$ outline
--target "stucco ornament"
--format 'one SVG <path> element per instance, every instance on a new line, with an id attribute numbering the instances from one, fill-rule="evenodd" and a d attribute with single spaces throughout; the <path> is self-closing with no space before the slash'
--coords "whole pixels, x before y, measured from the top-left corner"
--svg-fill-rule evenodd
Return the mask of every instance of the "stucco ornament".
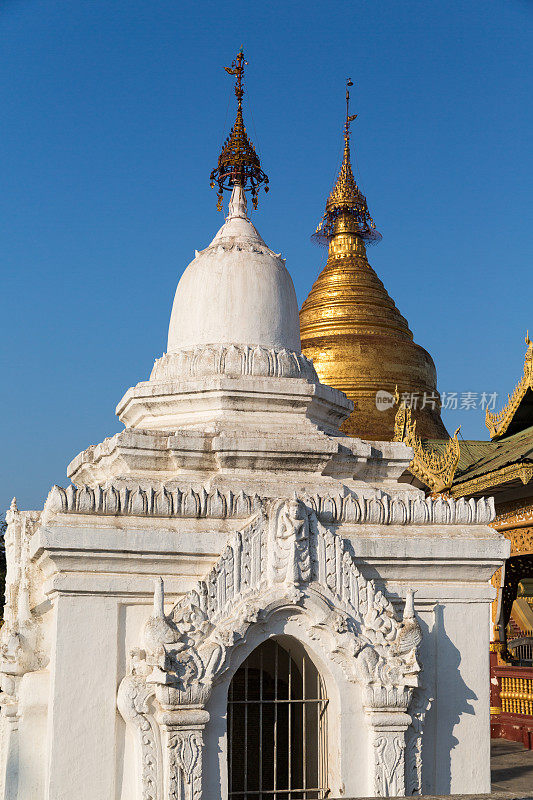
<path id="1" fill-rule="evenodd" d="M 165 354 L 155 362 L 150 378 L 151 381 L 173 380 L 218 375 L 292 378 L 297 377 L 304 378 L 311 382 L 318 381 L 312 362 L 299 353 L 282 348 L 270 348 L 258 346 L 213 344 L 207 347 L 203 345 L 179 350 Z"/>
<path id="2" fill-rule="evenodd" d="M 7 706 L 12 705 L 16 707 L 18 686 L 23 675 L 44 666 L 45 660 L 40 648 L 41 634 L 39 623 L 32 613 L 30 605 L 30 592 L 33 581 L 33 576 L 28 551 L 29 541 L 34 528 L 35 520 L 31 512 L 19 512 L 15 497 L 6 515 L 7 526 L 5 537 L 7 572 L 5 595 L 4 622 L 0 634 L 0 705 L 6 714 Z"/>
<path id="3" fill-rule="evenodd" d="M 166 742 L 167 766 L 158 772 L 171 776 L 161 798 L 201 798 L 202 730 L 210 716 L 205 709 L 213 686 L 236 661 L 238 648 L 244 644 L 251 627 L 260 624 L 267 636 L 269 621 L 276 615 L 295 617 L 311 639 L 319 642 L 342 668 L 349 680 L 363 685 L 363 704 L 370 727 L 371 745 L 369 752 L 376 796 L 405 794 L 404 767 L 405 732 L 411 721 L 407 711 L 418 677 L 417 649 L 422 635 L 414 614 L 412 592 L 408 590 L 403 619 L 399 620 L 388 597 L 357 570 L 350 544 L 320 522 L 314 510 L 296 497 L 277 500 L 264 505 L 241 531 L 237 532 L 206 577 L 166 615 L 162 580 L 156 579 L 153 613 L 145 623 L 141 648 L 133 653 L 130 674 L 123 680 L 119 692 L 119 707 L 126 722 L 135 726 L 145 748 L 151 746 L 143 732 L 154 729 L 140 686 L 143 681 L 154 701 L 155 716 L 160 722 L 160 742 Z M 146 755 L 140 746 L 140 784 L 146 786 Z M 152 800 L 153 781 L 140 797 Z M 154 751 L 150 763 L 158 758 Z"/>
<path id="4" fill-rule="evenodd" d="M 222 493 L 217 489 L 195 491 L 189 487 L 170 489 L 158 483 L 149 488 L 136 483 L 126 484 L 122 483 L 115 485 L 111 483 L 93 488 L 84 484 L 78 487 L 71 485 L 66 489 L 55 485 L 50 491 L 44 509 L 44 514 L 65 513 L 123 516 L 142 516 L 160 518 L 210 518 L 214 519 L 237 518 L 247 519 L 261 508 L 261 498 L 257 495 L 235 494 L 230 491 Z M 351 492 L 347 495 L 308 495 L 304 501 L 322 523 L 337 523 L 393 525 L 453 525 L 488 524 L 495 519 L 494 497 L 465 500 L 463 498 L 404 498 L 391 496 L 381 490 L 376 490 L 374 496 L 364 497 Z M 98 446 L 98 451 L 107 451 L 115 436 Z"/>

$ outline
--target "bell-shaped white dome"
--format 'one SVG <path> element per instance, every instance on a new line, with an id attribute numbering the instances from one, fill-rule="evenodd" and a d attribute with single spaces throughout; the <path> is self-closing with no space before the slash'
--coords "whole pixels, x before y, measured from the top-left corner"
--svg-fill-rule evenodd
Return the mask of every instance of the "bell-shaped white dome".
<path id="1" fill-rule="evenodd" d="M 208 248 L 198 253 L 182 275 L 177 287 L 170 321 L 167 353 L 175 353 L 182 349 L 210 344 L 239 344 L 289 350 L 297 353 L 301 352 L 298 305 L 292 280 L 282 258 L 267 247 L 256 229 L 247 217 L 245 194 L 240 186 L 233 189 L 228 218 Z"/>

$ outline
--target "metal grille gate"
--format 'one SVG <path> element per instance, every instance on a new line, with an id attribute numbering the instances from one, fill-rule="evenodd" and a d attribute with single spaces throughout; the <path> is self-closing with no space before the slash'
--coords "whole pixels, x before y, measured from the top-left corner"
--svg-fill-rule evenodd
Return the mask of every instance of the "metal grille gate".
<path id="1" fill-rule="evenodd" d="M 322 800 L 329 796 L 327 754 L 327 701 L 324 684 L 314 664 L 300 646 L 287 644 L 284 636 L 283 645 L 276 639 L 267 640 L 251 654 L 235 674 L 230 685 L 228 701 L 228 759 L 230 800 Z"/>

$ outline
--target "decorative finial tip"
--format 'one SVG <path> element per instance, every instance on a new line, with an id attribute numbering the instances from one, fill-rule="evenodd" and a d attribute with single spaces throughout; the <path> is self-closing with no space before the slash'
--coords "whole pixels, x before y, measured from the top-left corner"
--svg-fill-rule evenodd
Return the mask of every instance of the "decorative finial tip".
<path id="1" fill-rule="evenodd" d="M 404 609 L 403 616 L 403 620 L 414 619 L 414 598 L 415 590 L 411 589 L 407 589 Z"/>
<path id="2" fill-rule="evenodd" d="M 225 67 L 226 72 L 236 77 L 235 88 L 235 93 L 237 100 L 237 113 L 235 122 L 225 142 L 218 160 L 218 165 L 212 172 L 210 178 L 211 188 L 218 187 L 218 210 L 222 210 L 222 198 L 223 190 L 231 190 L 238 185 L 244 189 L 251 189 L 253 207 L 257 209 L 258 199 L 258 189 L 263 183 L 266 193 L 268 190 L 268 178 L 261 168 L 260 161 L 253 145 L 248 137 L 244 123 L 242 109 L 242 98 L 244 94 L 243 81 L 244 67 L 247 63 L 244 59 L 242 46 L 240 51 L 230 67 Z"/>
<path id="3" fill-rule="evenodd" d="M 13 498 L 10 505 L 10 509 L 13 513 L 14 512 L 18 511 L 18 509 L 16 497 L 13 497 Z"/>
<path id="4" fill-rule="evenodd" d="M 153 610 L 153 616 L 159 618 L 164 618 L 164 582 L 162 577 L 158 577 L 154 579 L 154 587 Z"/>
<path id="5" fill-rule="evenodd" d="M 233 188 L 232 194 L 230 199 L 227 220 L 235 218 L 248 219 L 247 212 L 247 205 L 246 196 L 243 187 L 237 184 Z"/>
<path id="6" fill-rule="evenodd" d="M 312 238 L 319 244 L 327 244 L 338 231 L 337 222 L 341 216 L 347 219 L 351 231 L 367 244 L 378 243 L 382 237 L 376 230 L 375 224 L 369 212 L 366 198 L 359 188 L 353 174 L 350 155 L 350 124 L 357 118 L 357 114 L 350 114 L 349 102 L 350 98 L 349 87 L 354 85 L 352 79 L 346 78 L 346 115 L 344 125 L 344 151 L 342 165 L 335 185 L 327 200 L 325 213 Z"/>

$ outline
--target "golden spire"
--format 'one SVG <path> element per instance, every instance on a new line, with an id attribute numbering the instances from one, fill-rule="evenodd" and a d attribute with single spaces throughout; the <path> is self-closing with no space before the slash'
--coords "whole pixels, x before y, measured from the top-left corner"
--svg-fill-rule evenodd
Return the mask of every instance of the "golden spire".
<path id="1" fill-rule="evenodd" d="M 335 232 L 337 220 L 342 216 L 347 218 L 350 223 L 350 229 L 366 242 L 376 243 L 382 239 L 381 235 L 376 231 L 375 224 L 369 213 L 366 197 L 361 192 L 355 180 L 351 166 L 350 149 L 350 125 L 358 115 L 349 113 L 350 88 L 354 83 L 347 78 L 346 87 L 346 118 L 344 126 L 344 149 L 342 165 L 335 185 L 328 198 L 324 216 L 317 228 L 313 238 L 322 243 L 328 243 Z"/>
<path id="2" fill-rule="evenodd" d="M 313 363 L 321 382 L 343 391 L 354 403 L 354 411 L 341 427 L 346 434 L 372 440 L 392 440 L 394 433 L 395 408 L 392 403 L 396 385 L 401 396 L 411 398 L 416 411 L 417 433 L 421 437 L 442 439 L 448 437 L 440 416 L 440 404 L 435 367 L 429 353 L 415 343 L 407 321 L 402 315 L 367 259 L 366 243 L 381 239 L 369 214 L 365 199 L 356 184 L 350 164 L 350 124 L 355 117 L 349 113 L 349 80 L 346 95 L 346 120 L 344 126 L 344 156 L 340 173 L 326 206 L 326 212 L 317 232 L 318 238 L 329 242 L 327 262 L 312 288 L 300 311 L 301 350 Z"/>
<path id="3" fill-rule="evenodd" d="M 257 209 L 258 199 L 258 189 L 261 184 L 265 184 L 265 192 L 268 192 L 268 176 L 261 170 L 260 162 L 253 145 L 247 135 L 243 119 L 242 100 L 244 93 L 243 83 L 244 67 L 247 63 L 244 59 L 242 47 L 230 67 L 225 67 L 226 72 L 236 77 L 235 88 L 235 95 L 237 99 L 237 112 L 235 122 L 224 144 L 218 160 L 218 166 L 212 172 L 210 178 L 212 188 L 218 183 L 218 210 L 222 210 L 222 194 L 224 189 L 231 191 L 235 185 L 241 186 L 244 190 L 251 188 L 253 207 Z"/>

